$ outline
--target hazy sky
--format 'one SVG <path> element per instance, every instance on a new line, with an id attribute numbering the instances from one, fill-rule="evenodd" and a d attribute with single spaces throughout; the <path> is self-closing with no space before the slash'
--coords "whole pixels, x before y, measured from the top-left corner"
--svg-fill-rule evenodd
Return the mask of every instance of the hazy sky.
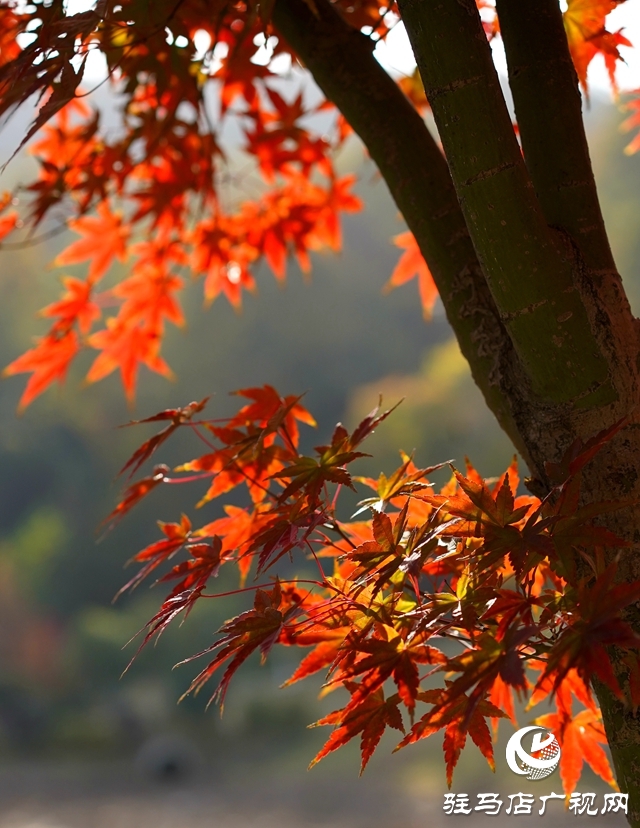
<path id="1" fill-rule="evenodd" d="M 621 48 L 621 52 L 627 65 L 621 63 L 618 70 L 618 80 L 621 90 L 640 88 L 640 0 L 626 0 L 607 17 L 607 26 L 610 32 L 624 29 L 624 34 L 637 48 Z M 402 25 L 397 25 L 388 36 L 387 42 L 378 46 L 377 51 L 380 61 L 388 68 L 407 74 L 412 72 L 415 64 L 407 36 Z M 599 56 L 593 60 L 589 70 L 589 82 L 594 90 L 609 91 L 610 85 L 603 59 Z M 502 43 L 498 40 L 494 45 L 494 56 L 499 70 L 506 75 L 506 65 Z"/>
<path id="2" fill-rule="evenodd" d="M 640 88 L 640 0 L 627 0 L 608 16 L 608 27 L 610 31 L 624 30 L 625 35 L 638 49 L 621 48 L 626 64 L 621 63 L 618 72 L 618 79 L 621 91 Z M 410 74 L 415 66 L 410 46 L 402 24 L 398 24 L 388 36 L 387 41 L 378 45 L 376 52 L 381 63 L 394 73 Z M 603 59 L 597 56 L 592 63 L 589 70 L 589 81 L 594 92 L 610 90 L 609 82 Z M 91 81 L 99 78 L 104 72 L 104 63 L 97 55 L 85 74 L 86 79 Z M 95 5 L 93 0 L 68 0 L 67 7 L 70 12 L 82 11 Z M 496 63 L 500 71 L 506 74 L 506 66 L 502 45 L 498 39 L 494 47 Z M 561 0 L 561 5 L 567 4 Z"/>

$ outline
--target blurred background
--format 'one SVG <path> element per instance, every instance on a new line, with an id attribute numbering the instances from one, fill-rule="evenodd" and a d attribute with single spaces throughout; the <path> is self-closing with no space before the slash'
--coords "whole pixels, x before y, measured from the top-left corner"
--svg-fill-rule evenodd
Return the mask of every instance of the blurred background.
<path id="1" fill-rule="evenodd" d="M 365 212 L 344 219 L 344 249 L 340 256 L 315 256 L 312 278 L 306 283 L 293 263 L 283 291 L 265 269 L 258 273 L 259 295 L 246 297 L 240 316 L 222 299 L 204 310 L 200 284 L 186 294 L 187 330 L 170 330 L 164 352 L 178 379 L 173 384 L 143 371 L 135 411 L 128 410 L 116 375 L 95 386 L 82 387 L 91 355 L 73 369 L 64 388 L 51 390 L 18 418 L 15 413 L 24 377 L 0 385 L 0 828 L 78 828 L 231 825 L 435 825 L 468 817 L 442 815 L 446 786 L 439 734 L 392 757 L 393 739 L 383 744 L 361 780 L 356 743 L 335 753 L 307 774 L 306 767 L 329 734 L 306 726 L 339 705 L 332 696 L 318 701 L 319 681 L 278 689 L 295 668 L 294 653 L 275 653 L 264 666 L 251 659 L 234 680 L 222 719 L 216 707 L 205 711 L 206 695 L 176 703 L 200 665 L 172 666 L 210 643 L 219 624 L 245 607 L 241 597 L 201 603 L 183 626 L 171 628 L 120 677 L 135 649 L 126 643 L 156 611 L 161 595 L 144 587 L 113 605 L 112 598 L 125 581 L 124 563 L 137 551 L 158 538 L 155 519 L 177 520 L 183 510 L 204 522 L 217 516 L 216 509 L 194 516 L 198 487 L 157 491 L 99 544 L 95 528 L 114 506 L 122 485 L 116 472 L 151 431 L 116 428 L 129 420 L 213 394 L 208 416 L 224 416 L 238 403 L 226 395 L 234 389 L 271 382 L 282 394 L 303 394 L 320 427 L 304 437 L 306 448 L 323 442 L 340 419 L 351 427 L 383 397 L 386 403 L 405 401 L 370 441 L 362 474 L 395 469 L 402 448 L 424 465 L 453 458 L 462 467 L 467 454 L 484 476 L 498 475 L 509 463 L 514 451 L 483 404 L 439 306 L 430 324 L 423 320 L 415 283 L 383 296 L 381 291 L 401 253 L 389 240 L 405 229 L 374 167 L 354 140 L 342 151 L 341 170 L 358 172 Z M 616 107 L 595 99 L 588 114 L 592 152 L 609 232 L 632 305 L 640 312 L 640 156 L 626 157 Z M 48 265 L 69 240 L 63 235 L 38 245 L 0 252 L 0 365 L 10 363 L 43 328 L 34 311 L 56 298 L 60 283 Z M 505 774 L 502 749 L 495 778 L 472 744 L 455 774 L 454 791 L 517 791 Z M 157 459 L 170 465 L 197 456 L 198 446 L 180 438 L 161 450 Z M 3 189 L 29 177 L 32 161 L 20 157 L 9 167 Z M 586 772 L 578 790 L 604 791 L 598 780 Z M 2 134 L 8 145 L 15 145 L 19 121 Z M 219 589 L 236 587 L 230 573 L 222 574 Z M 623 821 L 609 814 L 592 822 L 612 825 Z M 556 773 L 548 790 L 562 790 Z"/>

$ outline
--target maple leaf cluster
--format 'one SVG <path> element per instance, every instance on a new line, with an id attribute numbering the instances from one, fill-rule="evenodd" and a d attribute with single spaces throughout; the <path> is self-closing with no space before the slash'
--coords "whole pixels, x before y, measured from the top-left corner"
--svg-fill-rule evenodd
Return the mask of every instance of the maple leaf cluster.
<path id="1" fill-rule="evenodd" d="M 40 166 L 37 179 L 24 188 L 26 214 L 20 219 L 11 193 L 0 199 L 0 240 L 21 226 L 32 232 L 46 219 L 65 223 L 80 237 L 63 250 L 54 263 L 61 267 L 88 262 L 87 278 L 64 277 L 62 299 L 41 311 L 53 324 L 31 349 L 7 366 L 5 374 L 31 373 L 20 403 L 23 408 L 55 381 L 63 381 L 74 358 L 85 348 L 99 351 L 86 377 L 90 383 L 119 370 L 128 399 L 133 399 L 140 365 L 166 376 L 172 374 L 160 351 L 166 326 L 184 323 L 179 296 L 184 287 L 183 270 L 203 279 L 207 303 L 222 294 L 238 309 L 245 290 L 254 290 L 256 266 L 264 260 L 277 279 L 285 279 L 287 258 L 294 256 L 305 273 L 311 268 L 310 252 L 341 247 L 340 216 L 362 208 L 352 189 L 355 177 L 336 173 L 335 158 L 351 128 L 328 100 L 310 104 L 301 83 L 293 95 L 283 89 L 283 66 L 300 67 L 295 53 L 270 24 L 274 0 L 179 0 L 102 0 L 86 11 L 69 15 L 63 0 L 36 0 L 19 12 L 12 0 L 0 0 L 0 116 L 36 95 L 40 108 L 23 141 Z M 607 32 L 604 19 L 622 0 L 570 0 L 564 16 L 571 52 L 585 91 L 588 66 L 596 55 L 603 54 L 614 86 L 620 46 L 630 45 L 621 32 Z M 120 107 L 121 123 L 116 132 L 104 126 L 100 111 L 89 107 L 81 87 L 88 59 L 95 50 L 104 55 L 112 88 Z M 348 23 L 377 42 L 401 21 L 396 6 L 371 0 L 338 0 L 333 4 Z M 404 251 L 386 289 L 417 277 L 424 314 L 429 318 L 438 293 L 411 232 L 394 239 Z M 417 71 L 397 82 L 421 114 L 429 105 Z M 499 38 L 499 23 L 491 0 L 477 0 L 488 38 Z M 124 264 L 127 274 L 111 288 L 103 285 L 115 261 Z M 225 149 L 225 134 L 233 131 L 246 163 L 238 167 L 236 150 Z M 632 113 L 626 126 L 635 128 L 638 116 Z"/>
<path id="2" fill-rule="evenodd" d="M 609 783 L 616 784 L 601 744 L 606 742 L 600 714 L 590 690 L 595 677 L 635 708 L 640 702 L 640 682 L 622 691 L 611 664 L 612 647 L 632 664 L 640 646 L 640 639 L 622 617 L 625 607 L 640 598 L 640 583 L 614 584 L 616 564 L 605 565 L 605 549 L 628 546 L 607 529 L 593 524 L 594 518 L 629 505 L 621 500 L 580 505 L 581 470 L 624 423 L 570 448 L 561 463 L 547 469 L 555 488 L 543 499 L 517 495 L 519 480 L 515 458 L 503 475 L 489 485 L 468 462 L 465 474 L 452 468 L 452 478 L 437 492 L 428 478 L 439 466 L 419 469 L 406 454 L 393 474 L 376 479 L 354 476 L 350 465 L 363 456 L 362 443 L 391 412 L 374 409 L 352 432 L 338 424 L 329 442 L 305 456 L 299 450 L 299 423 L 315 424 L 298 397 L 281 397 L 271 386 L 235 392 L 248 401 L 228 420 L 201 419 L 206 400 L 140 421 L 167 424 L 136 451 L 122 470 L 134 474 L 178 428 L 192 429 L 208 451 L 171 471 L 164 464 L 130 485 L 106 522 L 113 525 L 158 485 L 197 481 L 207 486 L 197 505 L 201 507 L 236 490 L 246 489 L 243 506 L 225 502 L 223 516 L 196 527 L 185 514 L 178 523 L 158 523 L 163 537 L 133 556 L 140 568 L 120 592 L 133 589 L 152 573 L 173 588 L 144 630 L 143 646 L 179 617 L 187 617 L 197 600 L 219 598 L 210 586 L 222 567 L 238 567 L 241 593 L 253 595 L 253 606 L 222 625 L 213 644 L 194 657 L 208 660 L 187 691 L 196 693 L 219 675 L 209 701 L 222 703 L 237 668 L 256 651 L 264 660 L 275 645 L 310 648 L 286 685 L 324 671 L 324 692 L 341 689 L 349 696 L 342 706 L 316 723 L 334 728 L 312 764 L 359 736 L 363 770 L 387 728 L 401 732 L 400 749 L 442 730 L 448 784 L 469 736 L 494 768 L 491 725 L 508 716 L 515 724 L 515 697 L 532 706 L 549 697 L 557 710 L 536 720 L 554 731 L 562 747 L 561 774 L 567 795 L 576 787 L 583 759 Z M 338 515 L 340 493 L 360 485 L 372 491 L 348 522 Z M 312 574 L 279 578 L 279 564 L 291 562 Z M 584 708 L 573 714 L 573 698 Z"/>

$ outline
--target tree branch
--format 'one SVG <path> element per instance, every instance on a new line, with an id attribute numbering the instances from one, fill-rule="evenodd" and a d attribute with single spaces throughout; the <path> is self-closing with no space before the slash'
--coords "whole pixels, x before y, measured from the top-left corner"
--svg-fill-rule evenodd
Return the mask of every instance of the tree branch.
<path id="1" fill-rule="evenodd" d="M 570 232 L 589 266 L 613 269 L 614 265 L 599 204 L 582 117 L 581 97 L 557 0 L 539 0 L 534 4 L 523 3 L 518 0 L 497 0 L 500 28 L 506 51 L 510 85 L 513 96 L 525 160 L 541 206 L 549 224 L 561 227 Z"/>
<path id="2" fill-rule="evenodd" d="M 558 0 L 539 0 L 535 3 L 524 3 L 519 0 L 497 0 L 500 27 L 505 46 L 509 76 L 526 164 L 547 223 L 568 234 L 584 266 L 582 291 L 593 296 L 592 324 L 600 325 L 603 317 L 609 316 L 608 328 L 619 341 L 617 350 L 618 358 L 624 349 L 621 339 L 627 343 L 635 341 L 634 323 L 628 301 L 612 255 L 599 202 L 582 115 L 582 103 L 577 77 L 570 54 Z"/>
<path id="3" fill-rule="evenodd" d="M 511 414 L 508 397 L 500 386 L 515 358 L 513 347 L 498 314 L 470 239 L 445 159 L 421 117 L 374 57 L 372 41 L 345 22 L 327 0 L 315 0 L 316 16 L 304 0 L 276 0 L 272 19 L 278 32 L 290 43 L 327 98 L 335 104 L 361 139 L 385 180 L 395 202 L 412 232 L 429 266 L 462 351 L 469 363 L 475 381 L 498 420 L 528 462 L 529 456 Z"/>
<path id="4" fill-rule="evenodd" d="M 400 0 L 401 10 L 433 112 L 469 231 L 496 304 L 537 396 L 551 404 L 566 404 L 579 409 L 615 402 L 619 395 L 612 382 L 612 371 L 593 332 L 582 299 L 574 283 L 574 266 L 570 254 L 558 248 L 533 190 L 512 127 L 475 1 Z"/>

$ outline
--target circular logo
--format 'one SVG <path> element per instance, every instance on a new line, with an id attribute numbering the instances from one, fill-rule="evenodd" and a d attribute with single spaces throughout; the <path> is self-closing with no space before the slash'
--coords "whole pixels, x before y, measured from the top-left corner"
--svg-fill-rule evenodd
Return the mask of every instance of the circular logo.
<path id="1" fill-rule="evenodd" d="M 561 750 L 555 735 L 547 729 L 536 725 L 532 725 L 521 728 L 512 735 L 507 744 L 506 751 L 506 760 L 509 767 L 514 773 L 524 776 L 530 780 L 540 780 L 551 774 L 556 768 L 560 760 Z M 531 747 L 528 753 L 522 745 L 523 737 L 532 733 Z"/>

